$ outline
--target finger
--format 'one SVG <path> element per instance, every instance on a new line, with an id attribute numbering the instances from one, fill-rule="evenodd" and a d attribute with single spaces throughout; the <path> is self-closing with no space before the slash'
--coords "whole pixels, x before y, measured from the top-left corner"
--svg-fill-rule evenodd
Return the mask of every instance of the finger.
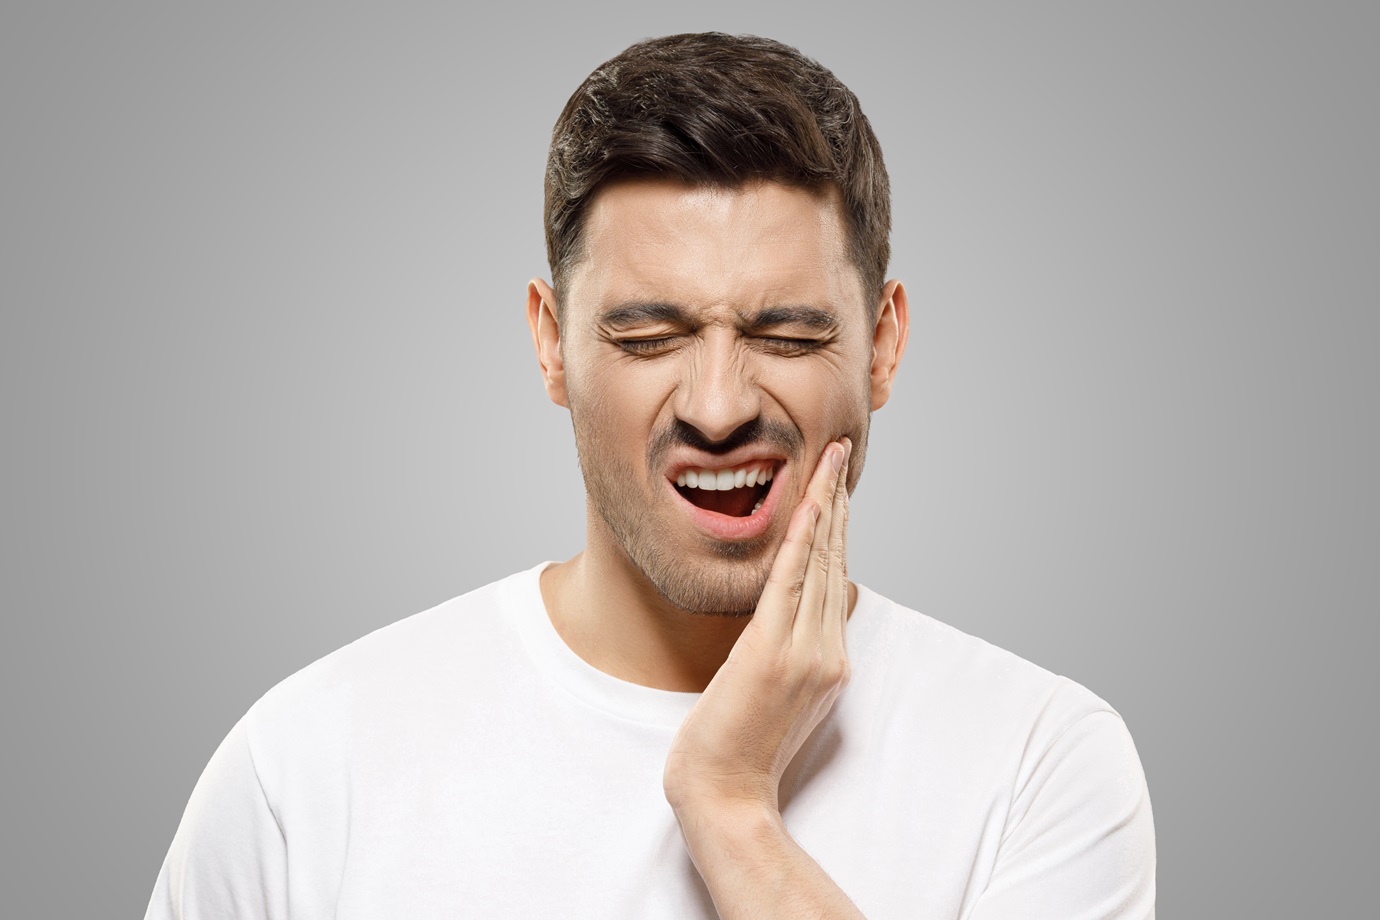
<path id="1" fill-rule="evenodd" d="M 826 593 L 820 614 L 822 622 L 822 634 L 826 639 L 837 640 L 842 636 L 847 604 L 847 590 L 844 540 L 845 539 L 848 499 L 847 489 L 848 461 L 851 457 L 851 441 L 843 439 L 844 458 L 836 477 L 827 543 L 829 558 Z M 835 653 L 842 656 L 842 646 L 835 646 Z"/>
<path id="2" fill-rule="evenodd" d="M 820 504 L 821 512 L 817 522 L 795 622 L 792 641 L 803 643 L 803 648 L 817 649 L 822 623 L 821 611 L 827 594 L 830 557 L 829 536 L 832 525 L 834 501 L 839 471 L 843 464 L 844 450 L 841 444 L 831 443 L 824 451 L 808 491 Z"/>
<path id="3" fill-rule="evenodd" d="M 840 626 L 840 642 L 846 659 L 846 650 L 847 628 L 851 611 L 852 588 L 848 576 L 848 531 L 851 514 L 851 496 L 847 494 L 847 479 L 848 473 L 846 468 L 843 483 L 844 493 L 842 547 L 842 555 L 843 563 L 840 575 L 843 593 Z M 847 467 L 851 467 L 853 445 L 850 439 L 848 447 Z"/>
<path id="4" fill-rule="evenodd" d="M 794 511 L 788 526 L 787 533 L 774 561 L 754 614 L 753 622 L 765 630 L 770 639 L 783 644 L 789 637 L 799 603 L 806 569 L 809 562 L 820 509 L 819 503 L 807 496 Z"/>

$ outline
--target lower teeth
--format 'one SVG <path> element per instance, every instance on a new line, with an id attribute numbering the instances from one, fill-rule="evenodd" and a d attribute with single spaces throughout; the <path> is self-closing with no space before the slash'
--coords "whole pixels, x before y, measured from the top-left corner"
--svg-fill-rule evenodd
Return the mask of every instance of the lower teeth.
<path id="1" fill-rule="evenodd" d="M 754 513 L 761 508 L 763 503 L 762 501 L 758 501 L 753 508 Z"/>

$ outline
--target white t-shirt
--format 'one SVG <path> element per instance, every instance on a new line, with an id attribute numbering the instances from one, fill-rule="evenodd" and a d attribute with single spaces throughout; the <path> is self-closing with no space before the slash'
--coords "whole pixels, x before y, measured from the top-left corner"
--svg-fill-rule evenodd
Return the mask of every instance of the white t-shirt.
<path id="1" fill-rule="evenodd" d="M 689 858 L 661 785 L 666 751 L 699 694 L 662 691 L 621 681 L 588 665 L 565 645 L 547 617 L 537 582 L 543 564 L 376 631 L 303 669 L 262 697 L 224 739 L 199 780 L 157 880 L 147 918 L 368 918 L 715 918 L 707 890 Z M 847 638 L 853 679 L 782 779 L 782 812 L 788 831 L 869 918 L 1008 919 L 1153 918 L 1155 854 L 1150 802 L 1137 752 L 1119 715 L 1085 688 L 860 587 Z"/>

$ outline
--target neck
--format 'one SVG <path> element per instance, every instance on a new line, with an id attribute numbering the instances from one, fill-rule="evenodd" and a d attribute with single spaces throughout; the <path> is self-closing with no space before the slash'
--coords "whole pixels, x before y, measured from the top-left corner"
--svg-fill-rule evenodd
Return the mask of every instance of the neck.
<path id="1" fill-rule="evenodd" d="M 619 679 L 658 689 L 701 693 L 720 668 L 750 618 L 745 616 L 718 616 L 687 612 L 670 604 L 617 547 L 601 547 L 592 539 L 588 548 L 567 562 L 550 566 L 541 574 L 541 593 L 548 614 L 559 635 L 574 652 L 592 666 Z"/>

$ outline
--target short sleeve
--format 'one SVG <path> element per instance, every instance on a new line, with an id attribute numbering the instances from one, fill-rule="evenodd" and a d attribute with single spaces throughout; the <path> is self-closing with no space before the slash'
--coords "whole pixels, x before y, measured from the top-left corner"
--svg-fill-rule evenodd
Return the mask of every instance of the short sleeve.
<path id="1" fill-rule="evenodd" d="M 232 729 L 213 755 L 195 787 L 157 879 L 145 920 L 278 920 L 287 916 L 286 853 L 285 840 L 260 784 L 250 747 L 246 717 Z"/>
<path id="2" fill-rule="evenodd" d="M 1087 714 L 1068 727 L 1036 761 L 1016 794 L 990 882 L 976 903 L 969 920 L 1154 920 L 1156 846 L 1149 796 L 1138 753 L 1120 716 L 1109 710 Z"/>

